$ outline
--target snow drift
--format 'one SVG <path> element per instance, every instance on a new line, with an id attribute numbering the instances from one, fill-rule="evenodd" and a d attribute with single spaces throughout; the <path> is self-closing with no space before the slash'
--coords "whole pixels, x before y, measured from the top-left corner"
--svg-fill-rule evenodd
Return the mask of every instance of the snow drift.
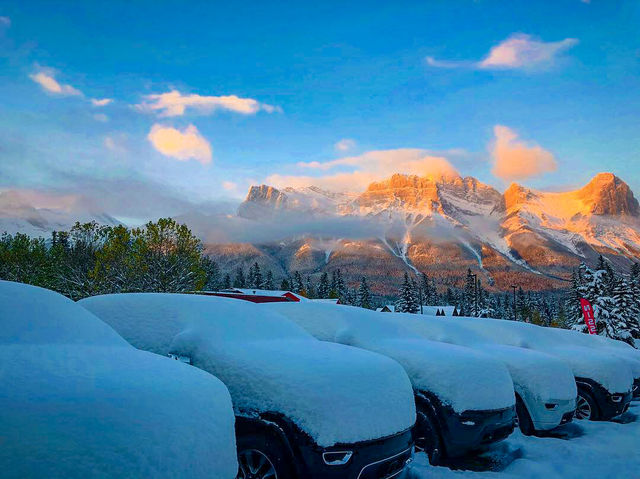
<path id="1" fill-rule="evenodd" d="M 513 384 L 504 365 L 483 354 L 461 347 L 439 343 L 416 337 L 397 322 L 387 320 L 380 313 L 360 308 L 307 301 L 298 303 L 272 303 L 259 306 L 281 313 L 304 328 L 320 340 L 342 343 L 381 353 L 396 360 L 404 367 L 416 390 L 427 390 L 438 396 L 442 402 L 449 405 L 457 412 L 498 409 L 514 406 Z"/>
<path id="2" fill-rule="evenodd" d="M 323 447 L 384 437 L 410 428 L 415 421 L 415 406 L 410 382 L 401 367 L 393 361 L 380 355 L 350 347 L 318 341 L 281 315 L 255 304 L 233 299 L 207 296 L 168 294 L 123 294 L 99 296 L 82 300 L 81 304 L 111 325 L 134 346 L 160 354 L 174 353 L 191 357 L 194 365 L 215 374 L 228 386 L 237 413 L 278 412 L 288 417 Z"/>
<path id="3" fill-rule="evenodd" d="M 0 281 L 0 468 L 2 477 L 182 477 L 232 479 L 237 473 L 233 412 L 229 392 L 218 379 L 204 372 L 169 359 L 134 349 L 105 324 L 83 308 L 57 293 L 28 285 Z"/>

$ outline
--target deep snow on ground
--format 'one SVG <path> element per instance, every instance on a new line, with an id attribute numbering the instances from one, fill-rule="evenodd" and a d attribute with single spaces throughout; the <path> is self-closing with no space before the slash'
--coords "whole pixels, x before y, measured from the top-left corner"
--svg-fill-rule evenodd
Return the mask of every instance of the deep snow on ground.
<path id="1" fill-rule="evenodd" d="M 640 402 L 633 402 L 629 411 L 614 422 L 595 422 L 577 421 L 559 429 L 554 437 L 541 438 L 523 436 L 518 430 L 506 440 L 493 446 L 490 450 L 479 458 L 479 462 L 485 461 L 487 465 L 493 463 L 492 471 L 476 472 L 468 470 L 454 470 L 444 467 L 433 467 L 429 465 L 424 454 L 417 454 L 414 462 L 407 475 L 407 479 L 455 479 L 459 478 L 486 479 L 575 479 L 596 478 L 601 479 L 616 478 L 632 479 L 640 478 Z"/>

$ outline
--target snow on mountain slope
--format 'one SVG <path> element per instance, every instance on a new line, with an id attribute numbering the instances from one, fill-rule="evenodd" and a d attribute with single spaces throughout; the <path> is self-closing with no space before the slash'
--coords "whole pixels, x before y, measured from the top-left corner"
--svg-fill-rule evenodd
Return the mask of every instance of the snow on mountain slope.
<path id="1" fill-rule="evenodd" d="M 464 178 L 456 174 L 420 177 L 413 175 L 394 174 L 388 179 L 372 183 L 363 193 L 331 193 L 314 187 L 277 189 L 266 186 L 252 187 L 238 211 L 239 217 L 264 219 L 280 213 L 279 220 L 296 222 L 296 215 L 329 218 L 359 218 L 376 225 L 378 233 L 370 239 L 387 250 L 389 255 L 399 258 L 407 268 L 414 271 L 439 262 L 439 253 L 429 259 L 422 253 L 430 248 L 438 250 L 456 248 L 473 269 L 483 271 L 490 283 L 495 280 L 496 268 L 503 269 L 508 266 L 519 275 L 544 277 L 546 282 L 567 278 L 572 268 L 580 261 L 593 262 L 599 253 L 606 254 L 618 267 L 627 268 L 630 260 L 640 258 L 640 207 L 628 185 L 611 173 L 601 173 L 582 189 L 561 193 L 552 193 L 537 191 L 514 184 L 503 194 L 471 177 Z M 332 238 L 350 238 L 350 230 Z M 504 274 L 497 280 L 509 281 Z M 329 234 L 323 240 L 332 239 Z"/>
<path id="2" fill-rule="evenodd" d="M 83 223 L 93 221 L 108 225 L 117 225 L 121 222 L 103 212 L 92 212 L 73 197 L 69 197 L 64 201 L 54 204 L 36 207 L 27 196 L 16 191 L 9 190 L 0 193 L 0 234 L 6 231 L 12 235 L 18 232 L 34 236 L 48 236 L 53 230 L 68 230 L 77 222 Z"/>

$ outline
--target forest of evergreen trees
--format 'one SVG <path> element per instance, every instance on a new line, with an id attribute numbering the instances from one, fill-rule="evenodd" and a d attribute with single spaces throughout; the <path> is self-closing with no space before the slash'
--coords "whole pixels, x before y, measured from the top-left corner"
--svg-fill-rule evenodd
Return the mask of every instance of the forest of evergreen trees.
<path id="1" fill-rule="evenodd" d="M 246 272 L 241 266 L 232 271 L 222 271 L 215 260 L 203 254 L 202 244 L 187 227 L 167 217 L 138 228 L 101 226 L 95 222 L 75 225 L 69 232 L 53 232 L 49 239 L 33 238 L 23 234 L 10 235 L 5 233 L 0 239 L 0 279 L 29 283 L 57 291 L 75 300 L 98 294 L 129 292 L 185 292 L 203 290 L 213 291 L 232 287 L 274 290 L 289 290 L 309 298 L 334 298 L 345 304 L 371 309 L 392 303 L 398 312 L 419 313 L 421 306 L 454 306 L 454 315 L 517 320 L 542 325 L 586 331 L 578 299 L 586 297 L 593 305 L 598 333 L 633 344 L 633 339 L 640 339 L 640 265 L 634 262 L 628 274 L 619 274 L 602 256 L 595 270 L 583 264 L 573 273 L 571 285 L 566 291 L 530 292 L 516 286 L 510 292 L 492 293 L 486 291 L 479 276 L 468 270 L 461 288 L 439 288 L 434 279 L 424 274 L 406 274 L 395 298 L 379 297 L 371 293 L 369 281 L 364 277 L 348 277 L 339 269 L 317 275 L 304 277 L 297 271 L 285 278 L 275 278 L 272 271 L 262 269 L 256 261 Z"/>

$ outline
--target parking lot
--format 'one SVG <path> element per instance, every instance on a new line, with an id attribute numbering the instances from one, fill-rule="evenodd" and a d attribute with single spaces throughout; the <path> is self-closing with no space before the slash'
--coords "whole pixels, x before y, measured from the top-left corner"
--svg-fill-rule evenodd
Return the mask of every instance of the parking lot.
<path id="1" fill-rule="evenodd" d="M 445 467 L 431 467 L 423 454 L 417 454 L 408 475 L 410 479 L 434 478 L 523 479 L 551 479 L 596 478 L 600 479 L 615 478 L 635 479 L 640 477 L 640 402 L 634 401 L 627 413 L 611 422 L 574 421 L 549 437 L 525 437 L 517 430 L 506 440 L 496 445 L 480 457 L 458 465 L 476 470 L 455 470 Z"/>

